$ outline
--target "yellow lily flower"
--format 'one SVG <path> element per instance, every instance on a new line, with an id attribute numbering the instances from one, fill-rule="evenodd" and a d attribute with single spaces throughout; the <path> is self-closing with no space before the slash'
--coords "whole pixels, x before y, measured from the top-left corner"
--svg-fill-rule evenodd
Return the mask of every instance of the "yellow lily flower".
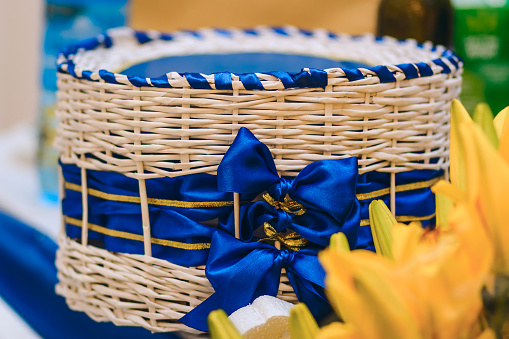
<path id="1" fill-rule="evenodd" d="M 496 273 L 509 274 L 509 210 L 505 196 L 509 190 L 509 108 L 501 111 L 494 120 L 488 106 L 477 107 L 474 122 L 458 100 L 452 103 L 451 150 L 451 183 L 442 181 L 433 188 L 439 195 L 437 199 L 438 227 L 436 231 L 425 231 L 417 223 L 406 226 L 399 224 L 392 227 L 392 233 L 388 233 L 390 223 L 380 219 L 384 211 L 383 206 L 372 206 L 369 211 L 379 215 L 379 226 L 372 230 L 378 241 L 377 250 L 392 254 L 389 258 L 362 251 L 340 251 L 331 247 L 319 256 L 327 272 L 326 283 L 329 298 L 335 310 L 345 320 L 344 324 L 334 323 L 322 329 L 318 337 L 322 339 L 343 338 L 353 339 L 418 338 L 475 338 L 482 339 L 495 338 L 495 332 L 489 328 L 483 331 L 478 320 L 483 311 L 481 291 L 486 283 L 492 283 L 491 274 Z M 499 326 L 495 329 L 497 334 L 501 333 Z"/>
<path id="2" fill-rule="evenodd" d="M 388 338 L 414 338 L 418 332 L 418 328 L 404 300 L 397 290 L 398 286 L 393 284 L 389 276 L 391 264 L 388 259 L 378 256 L 374 253 L 365 251 L 341 252 L 332 249 L 324 251 L 320 256 L 321 261 L 327 272 L 326 280 L 328 297 L 337 312 L 347 324 L 353 325 L 361 338 L 379 338 L 379 333 L 385 333 Z"/>
<path id="3" fill-rule="evenodd" d="M 408 226 L 400 224 L 394 226 L 392 232 L 392 248 L 393 260 L 362 250 L 348 252 L 330 248 L 320 253 L 320 259 L 327 273 L 326 282 L 328 297 L 337 313 L 343 318 L 346 324 L 332 324 L 321 330 L 318 339 L 341 338 L 387 339 L 392 338 L 477 338 L 480 334 L 477 320 L 482 308 L 481 289 L 491 266 L 491 253 L 476 253 L 472 248 L 476 240 L 469 228 L 480 227 L 475 218 L 470 218 L 466 224 L 462 224 L 463 230 L 461 236 L 457 236 L 453 233 L 437 236 L 436 231 L 426 231 L 417 223 Z M 465 214 L 458 214 L 462 219 Z"/>
<path id="4" fill-rule="evenodd" d="M 433 187 L 433 191 L 446 196 L 453 201 L 455 205 L 466 204 L 468 210 L 475 212 L 483 227 L 482 231 L 490 240 L 491 244 L 487 244 L 485 248 L 479 248 L 479 251 L 491 251 L 494 256 L 493 272 L 509 274 L 509 228 L 507 224 L 509 217 L 509 210 L 506 197 L 509 190 L 509 119 L 507 119 L 507 108 L 495 118 L 494 126 L 499 138 L 499 151 L 493 144 L 479 126 L 473 122 L 459 102 L 454 101 L 451 112 L 452 116 L 451 137 L 451 183 L 439 182 Z"/>
<path id="5" fill-rule="evenodd" d="M 434 192 L 448 197 L 454 205 L 449 214 L 448 223 L 464 241 L 471 237 L 472 252 L 481 253 L 489 253 L 492 258 L 491 276 L 485 280 L 486 288 L 483 292 L 486 320 L 498 337 L 509 337 L 509 332 L 504 334 L 509 325 L 506 321 L 509 298 L 507 294 L 507 280 L 509 276 L 509 211 L 506 195 L 509 189 L 509 107 L 503 110 L 490 122 L 491 112 L 486 105 L 477 106 L 473 122 L 469 117 L 461 104 L 456 101 L 452 103 L 451 116 L 451 183 L 439 182 L 432 188 Z M 470 234 L 462 231 L 462 226 L 472 220 L 476 220 L 476 230 Z M 476 263 L 487 266 L 489 261 Z M 446 218 L 442 214 L 441 219 Z"/>

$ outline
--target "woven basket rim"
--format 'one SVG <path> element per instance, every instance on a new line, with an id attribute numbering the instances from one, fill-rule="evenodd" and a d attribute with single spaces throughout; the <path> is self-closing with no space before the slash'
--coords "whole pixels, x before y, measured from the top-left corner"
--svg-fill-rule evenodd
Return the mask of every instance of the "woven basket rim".
<path id="1" fill-rule="evenodd" d="M 57 65 L 58 72 L 69 74 L 78 79 L 83 79 L 91 81 L 102 81 L 112 84 L 123 84 L 138 87 L 211 89 L 233 89 L 222 86 L 215 86 L 216 75 L 221 74 L 222 79 L 229 74 L 232 81 L 240 81 L 242 87 L 246 89 L 254 89 L 244 86 L 243 80 L 237 74 L 229 72 L 222 72 L 209 74 L 169 72 L 159 78 L 145 78 L 138 76 L 129 76 L 104 69 L 95 71 L 81 69 L 74 62 L 74 58 L 81 53 L 102 48 L 108 49 L 116 44 L 116 38 L 128 37 L 135 38 L 136 44 L 141 45 L 157 40 L 170 41 L 179 37 L 194 39 L 198 43 L 204 39 L 203 32 L 214 33 L 217 37 L 228 38 L 235 34 L 244 34 L 251 37 L 269 33 L 279 37 L 291 35 L 309 39 L 320 36 L 337 42 L 341 38 L 347 38 L 353 41 L 366 40 L 380 45 L 389 42 L 403 45 L 408 44 L 417 48 L 436 53 L 441 57 L 412 63 L 384 64 L 375 66 L 354 68 L 333 68 L 323 69 L 305 68 L 299 73 L 280 72 L 243 74 L 243 76 L 255 76 L 262 84 L 270 82 L 280 82 L 280 86 L 269 86 L 270 89 L 279 88 L 283 89 L 292 88 L 325 88 L 328 84 L 328 78 L 346 78 L 349 83 L 370 78 L 378 79 L 380 83 L 397 82 L 396 75 L 404 74 L 404 79 L 411 79 L 428 77 L 440 74 L 454 73 L 462 68 L 462 59 L 450 50 L 440 45 L 434 45 L 429 42 L 422 44 L 412 39 L 399 40 L 389 37 L 376 37 L 370 34 L 360 35 L 339 34 L 318 29 L 314 30 L 300 29 L 292 26 L 278 27 L 268 27 L 262 26 L 251 29 L 221 29 L 217 28 L 196 30 L 184 30 L 167 33 L 155 31 L 144 31 L 134 30 L 126 27 L 109 30 L 102 34 L 67 46 L 58 54 Z M 268 89 L 264 87 L 255 89 Z"/>

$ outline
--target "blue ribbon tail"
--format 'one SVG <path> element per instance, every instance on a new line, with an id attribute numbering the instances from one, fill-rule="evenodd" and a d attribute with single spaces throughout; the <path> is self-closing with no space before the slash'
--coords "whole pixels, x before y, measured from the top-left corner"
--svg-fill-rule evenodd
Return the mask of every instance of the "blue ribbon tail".
<path id="1" fill-rule="evenodd" d="M 287 276 L 299 300 L 300 301 L 306 304 L 314 317 L 319 321 L 323 319 L 333 311 L 325 295 L 323 288 L 323 281 L 320 285 L 309 280 L 303 279 L 301 278 L 290 270 L 287 270 Z"/>
<path id="2" fill-rule="evenodd" d="M 190 327 L 203 331 L 207 331 L 207 317 L 210 312 L 217 309 L 223 309 L 227 314 L 231 314 L 238 309 L 247 305 L 259 296 L 264 295 L 276 295 L 278 290 L 282 265 L 281 260 L 275 260 L 276 249 L 272 246 L 264 243 L 254 242 L 246 243 L 237 239 L 225 232 L 217 231 L 212 237 L 210 254 L 207 262 L 206 275 L 215 291 L 211 296 L 179 320 Z"/>
<path id="3" fill-rule="evenodd" d="M 246 306 L 258 297 L 264 295 L 276 296 L 279 288 L 281 269 L 287 267 L 288 276 L 291 284 L 299 300 L 307 303 L 315 316 L 322 317 L 331 310 L 325 298 L 323 290 L 325 275 L 316 255 L 316 250 L 306 249 L 296 252 L 290 252 L 286 250 L 279 250 L 268 244 L 255 242 L 246 243 L 235 238 L 224 232 L 219 231 L 213 235 L 211 250 L 207 264 L 207 277 L 215 289 L 215 293 L 179 320 L 186 325 L 207 332 L 207 318 L 210 312 L 217 309 L 223 309 L 227 314 L 231 314 L 240 308 Z"/>
<path id="4" fill-rule="evenodd" d="M 299 301 L 303 302 L 307 305 L 314 317 L 319 321 L 332 312 L 332 310 L 324 292 L 325 282 L 325 272 L 318 259 L 316 250 L 312 249 L 303 249 L 295 253 L 294 259 L 287 269 L 287 275 L 290 282 Z"/>

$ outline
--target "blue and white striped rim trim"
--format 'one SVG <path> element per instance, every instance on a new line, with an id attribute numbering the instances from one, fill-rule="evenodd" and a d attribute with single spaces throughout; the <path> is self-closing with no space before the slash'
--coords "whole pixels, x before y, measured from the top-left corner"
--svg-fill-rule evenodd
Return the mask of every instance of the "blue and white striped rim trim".
<path id="1" fill-rule="evenodd" d="M 78 79 L 85 79 L 91 81 L 98 81 L 102 80 L 107 83 L 131 85 L 137 87 L 180 88 L 232 90 L 232 80 L 239 80 L 245 90 L 258 90 L 275 89 L 274 85 L 268 88 L 264 84 L 268 78 L 272 81 L 279 81 L 284 89 L 293 88 L 325 88 L 329 82 L 329 78 L 343 77 L 350 81 L 362 80 L 368 78 L 378 78 L 380 83 L 387 83 L 436 75 L 454 73 L 462 68 L 462 60 L 450 50 L 444 49 L 440 58 L 414 63 L 405 63 L 394 65 L 381 65 L 363 68 L 333 68 L 324 70 L 304 68 L 301 72 L 297 73 L 280 72 L 237 74 L 226 72 L 216 73 L 209 75 L 198 73 L 183 73 L 171 72 L 157 78 L 145 78 L 138 76 L 127 76 L 102 69 L 97 72 L 86 70 L 79 70 L 73 61 L 75 55 L 87 51 L 103 48 L 111 48 L 114 42 L 107 32 L 94 38 L 87 39 L 77 43 L 69 45 L 60 52 L 57 63 L 58 72 L 69 74 Z M 177 35 L 185 34 L 199 40 L 204 38 L 199 31 L 186 30 L 172 33 L 148 32 L 129 30 L 130 34 L 134 36 L 140 45 L 156 40 L 171 41 Z M 273 33 L 282 36 L 286 36 L 290 34 L 286 27 L 270 27 Z M 222 37 L 232 37 L 232 31 L 227 29 L 214 29 L 214 33 Z M 260 34 L 259 28 L 241 30 L 247 36 L 256 36 Z M 297 33 L 305 37 L 313 37 L 314 31 L 299 29 Z M 375 42 L 382 44 L 388 37 L 376 37 Z M 333 40 L 339 37 L 334 33 L 328 31 L 328 38 Z M 432 46 L 431 51 L 437 51 L 437 46 Z M 424 48 L 422 44 L 416 44 L 420 48 Z M 356 35 L 350 38 L 357 39 Z"/>

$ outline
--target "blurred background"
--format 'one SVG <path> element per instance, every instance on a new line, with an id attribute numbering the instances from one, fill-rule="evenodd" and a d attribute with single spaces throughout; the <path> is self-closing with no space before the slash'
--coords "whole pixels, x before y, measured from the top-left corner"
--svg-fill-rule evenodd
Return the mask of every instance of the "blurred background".
<path id="1" fill-rule="evenodd" d="M 154 29 L 166 31 L 207 27 L 250 27 L 260 25 L 278 26 L 291 25 L 309 29 L 320 28 L 352 34 L 368 33 L 415 39 L 421 42 L 429 40 L 452 48 L 465 62 L 462 101 L 470 112 L 477 102 L 487 101 L 496 113 L 509 103 L 509 5 L 506 0 L 299 0 L 215 1 L 189 0 L 184 1 L 152 0 L 30 0 L 17 1 L 0 0 L 0 183 L 0 240 L 4 232 L 11 232 L 14 224 L 34 228 L 54 246 L 59 227 L 59 219 L 56 172 L 57 153 L 52 147 L 55 126 L 54 111 L 56 100 L 56 74 L 55 61 L 58 51 L 68 44 L 100 33 L 109 28 L 126 25 L 142 30 Z M 0 338 L 21 338 L 38 337 L 41 333 L 33 323 L 25 322 L 27 316 L 7 295 L 0 279 Z M 56 277 L 48 282 L 49 293 L 53 293 L 50 285 Z M 5 269 L 0 262 L 0 272 Z"/>

